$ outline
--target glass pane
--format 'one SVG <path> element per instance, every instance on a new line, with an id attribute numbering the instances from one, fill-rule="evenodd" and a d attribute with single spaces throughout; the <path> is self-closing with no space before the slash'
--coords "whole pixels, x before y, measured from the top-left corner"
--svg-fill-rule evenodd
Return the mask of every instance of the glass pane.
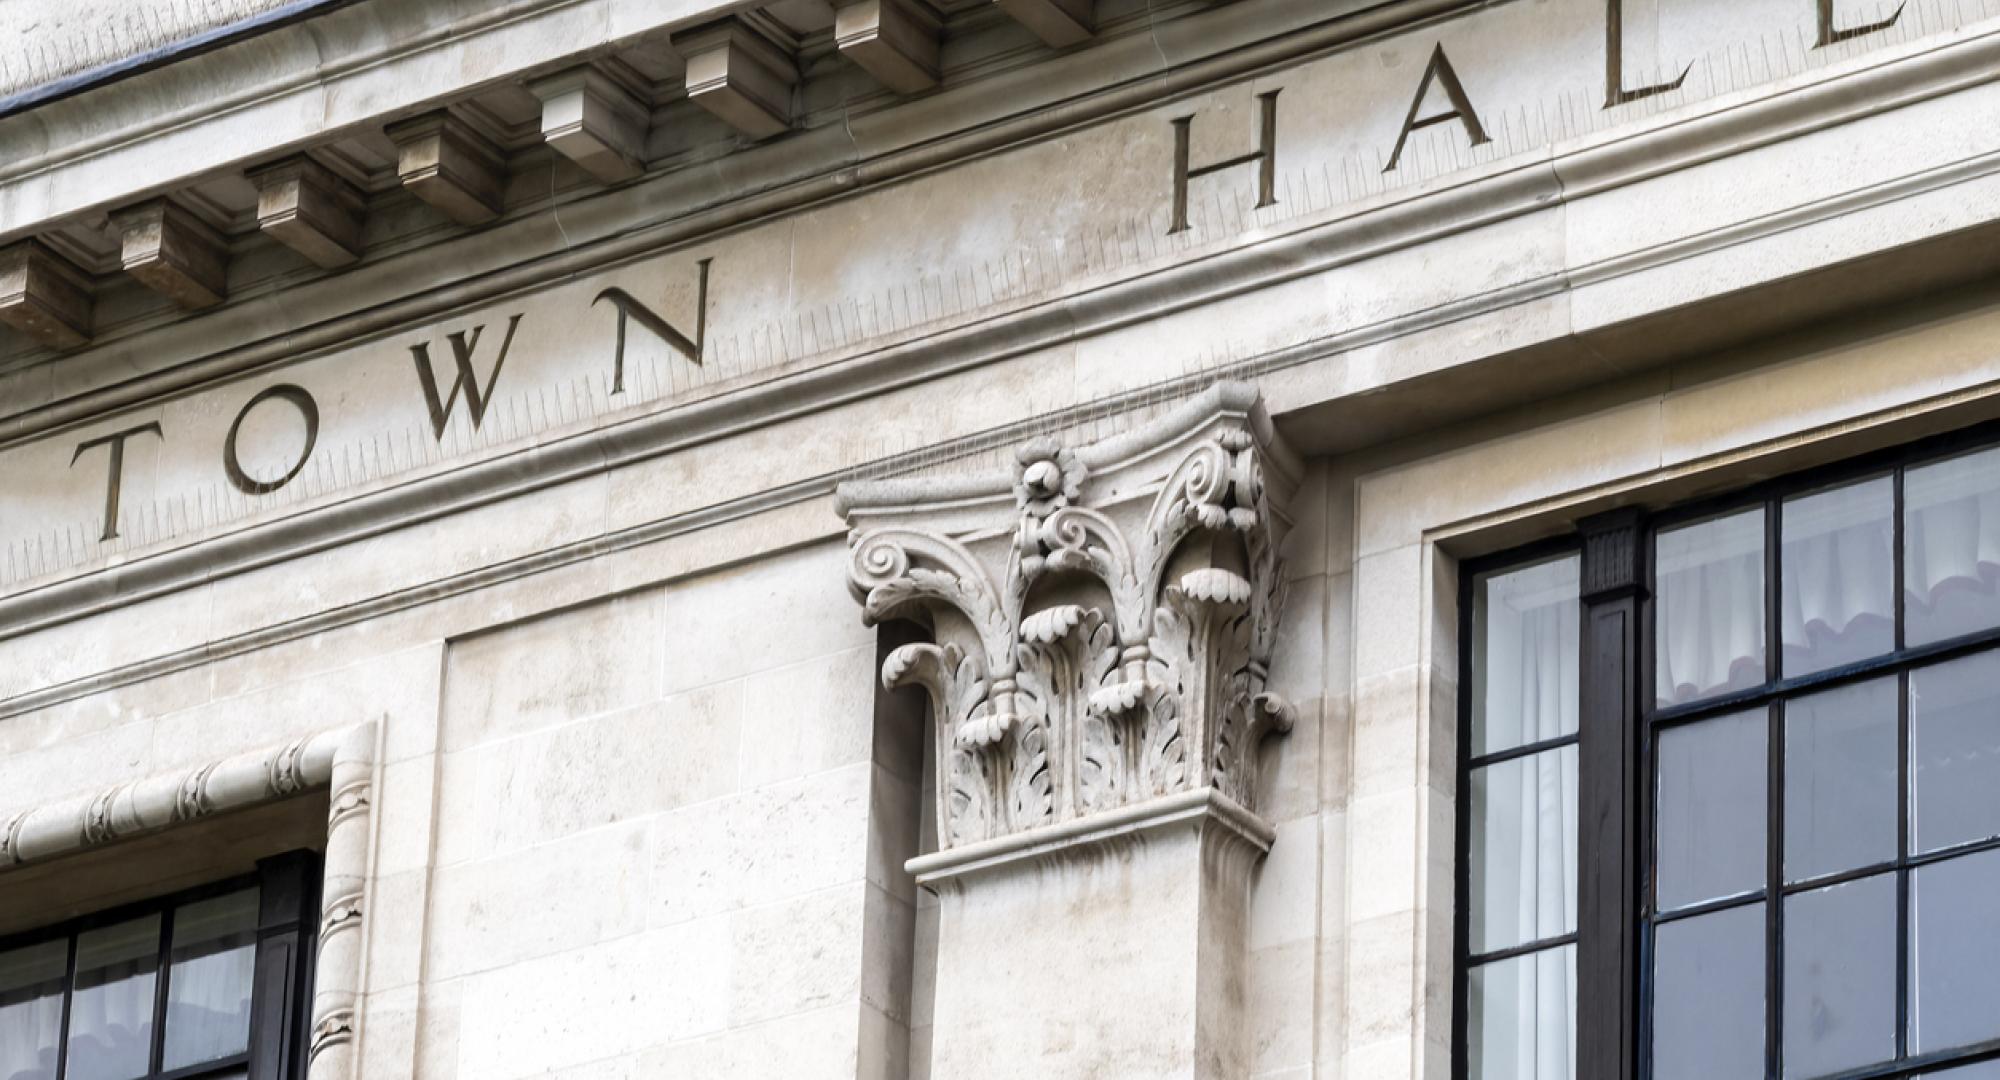
<path id="1" fill-rule="evenodd" d="M 1473 953 L 1490 952 L 1565 934 L 1575 930 L 1578 748 L 1572 745 L 1474 770 L 1472 777 L 1469 939 Z"/>
<path id="2" fill-rule="evenodd" d="M 1659 736 L 1656 851 L 1658 908 L 1663 912 L 1762 888 L 1766 869 L 1767 714 L 1761 709 L 1696 722 L 1664 731 Z"/>
<path id="3" fill-rule="evenodd" d="M 174 917 L 163 1068 L 171 1070 L 244 1053 L 248 1047 L 259 893 L 255 888 L 179 907 Z"/>
<path id="4" fill-rule="evenodd" d="M 1910 674 L 1912 801 L 1912 838 L 1914 853 L 1932 851 L 1963 842 L 2000 835 L 2000 652 L 1989 652 L 1915 671 Z"/>
<path id="5" fill-rule="evenodd" d="M 1786 501 L 1781 517 L 1781 611 L 1782 667 L 1784 676 L 1803 675 L 1886 653 L 1894 649 L 1893 480 L 1887 476 Z"/>
<path id="6" fill-rule="evenodd" d="M 1787 881 L 1798 881 L 1894 859 L 1898 841 L 1898 724 L 1897 681 L 1893 676 L 1796 699 L 1785 705 L 1785 869 Z"/>
<path id="7" fill-rule="evenodd" d="M 1783 1049 L 1784 1074 L 1788 1077 L 1818 1077 L 1895 1057 L 1897 946 L 1896 882 L 1893 872 L 1786 897 L 1784 914 Z"/>
<path id="8" fill-rule="evenodd" d="M 1765 992 L 1764 904 L 1757 903 L 1662 924 L 1655 930 L 1652 1051 L 1655 1080 L 1733 1080 L 1763 1076 Z"/>
<path id="9" fill-rule="evenodd" d="M 54 1080 L 61 1019 L 63 982 L 68 965 L 68 940 L 64 938 L 0 954 L 0 1080 Z"/>
<path id="10" fill-rule="evenodd" d="M 1568 1080 L 1575 1073 L 1575 1040 L 1573 1030 L 1576 1000 L 1575 946 L 1565 946 L 1473 968 L 1469 974 L 1468 1023 L 1471 1080 Z"/>
<path id="11" fill-rule="evenodd" d="M 1908 470 L 1905 479 L 1905 537 L 1906 645 L 1921 645 L 2000 625 L 2000 448 Z"/>
<path id="12" fill-rule="evenodd" d="M 160 916 L 154 915 L 80 934 L 77 940 L 76 983 L 72 997 L 66 1080 L 128 1080 L 148 1073 L 160 935 Z"/>
<path id="13" fill-rule="evenodd" d="M 1996 898 L 2000 898 L 2000 852 L 1991 851 L 1960 857 L 1914 870 L 1911 885 L 1910 1052 L 1924 1053 L 1969 1045 L 2000 1037 L 2000 922 L 1995 915 Z"/>
<path id="14" fill-rule="evenodd" d="M 1656 697 L 1662 706 L 1702 699 L 1729 690 L 1758 685 L 1765 681 L 1764 518 L 1762 508 L 1658 533 L 1656 541 Z"/>
<path id="15" fill-rule="evenodd" d="M 1576 733 L 1577 729 L 1580 610 L 1578 557 L 1573 555 L 1478 580 L 1475 590 L 1473 676 L 1479 692 L 1474 695 L 1470 754 L 1477 756 Z"/>

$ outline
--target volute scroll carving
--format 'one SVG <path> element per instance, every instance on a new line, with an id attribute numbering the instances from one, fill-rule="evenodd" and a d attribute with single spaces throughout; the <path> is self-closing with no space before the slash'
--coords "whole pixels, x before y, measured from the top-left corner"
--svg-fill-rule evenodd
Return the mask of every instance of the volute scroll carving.
<path id="1" fill-rule="evenodd" d="M 928 693 L 937 727 L 938 833 L 942 849 L 979 843 L 1206 786 L 1248 808 L 1253 801 L 1258 746 L 1267 734 L 1290 729 L 1290 709 L 1266 688 L 1283 600 L 1281 543 L 1289 527 L 1284 504 L 1297 484 L 1297 461 L 1279 441 L 1250 386 L 1223 383 L 1161 420 L 1104 443 L 1072 448 L 1044 438 L 1020 447 L 1011 476 L 976 489 L 964 481 L 889 481 L 842 486 L 841 503 L 852 529 L 849 583 L 868 622 L 918 615 L 934 626 L 935 643 L 907 645 L 888 656 L 881 674 L 886 687 L 920 686 Z"/>

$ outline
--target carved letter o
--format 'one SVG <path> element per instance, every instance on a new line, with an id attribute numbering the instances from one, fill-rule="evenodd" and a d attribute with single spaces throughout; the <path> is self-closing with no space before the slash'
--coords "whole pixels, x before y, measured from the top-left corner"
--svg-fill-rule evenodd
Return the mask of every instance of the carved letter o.
<path id="1" fill-rule="evenodd" d="M 267 494 L 278 490 L 290 482 L 306 464 L 314 449 L 319 427 L 319 414 L 315 400 L 301 387 L 289 384 L 280 384 L 269 387 L 251 398 L 235 417 L 228 432 L 224 447 L 224 467 L 230 482 L 240 491 L 249 495 Z M 268 398 L 281 398 L 297 408 L 304 420 L 306 431 L 305 446 L 298 460 L 284 476 L 274 481 L 264 482 L 253 479 L 244 472 L 238 459 L 237 442 L 240 426 L 251 411 Z"/>

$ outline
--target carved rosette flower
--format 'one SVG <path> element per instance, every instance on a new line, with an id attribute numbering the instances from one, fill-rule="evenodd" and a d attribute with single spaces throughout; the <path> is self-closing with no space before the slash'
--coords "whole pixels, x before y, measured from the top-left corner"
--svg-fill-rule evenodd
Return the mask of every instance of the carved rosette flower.
<path id="1" fill-rule="evenodd" d="M 1274 452 L 1271 431 L 1245 387 L 1212 390 L 1200 409 L 1168 422 L 1157 444 L 1127 437 L 1114 448 L 1072 448 L 1040 439 L 1020 449 L 1010 481 L 1014 519 L 968 526 L 965 484 L 938 486 L 938 511 L 964 532 L 927 532 L 907 483 L 880 497 L 858 496 L 885 525 L 854 536 L 850 582 L 871 623 L 912 604 L 929 610 L 939 643 L 903 647 L 884 662 L 885 685 L 921 684 L 928 690 L 938 732 L 939 832 L 944 847 L 954 847 L 1209 785 L 1248 807 L 1253 795 L 1257 743 L 1268 733 L 1289 727 L 1289 710 L 1265 688 L 1282 597 L 1281 524 L 1266 473 Z M 1109 608 L 1073 601 L 1103 594 Z"/>

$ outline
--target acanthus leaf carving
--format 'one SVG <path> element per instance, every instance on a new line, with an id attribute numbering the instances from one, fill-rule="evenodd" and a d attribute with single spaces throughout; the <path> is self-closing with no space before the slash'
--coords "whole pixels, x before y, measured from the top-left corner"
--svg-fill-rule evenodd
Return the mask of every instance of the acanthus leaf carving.
<path id="1" fill-rule="evenodd" d="M 929 611 L 940 643 L 904 646 L 884 661 L 885 685 L 922 684 L 929 690 L 937 731 L 940 844 L 949 849 L 1208 785 L 1247 807 L 1253 802 L 1258 746 L 1267 734 L 1289 729 L 1289 710 L 1266 689 L 1283 596 L 1279 543 L 1284 519 L 1266 475 L 1272 464 L 1290 461 L 1242 388 L 1217 390 L 1198 408 L 1165 422 L 1155 451 L 1127 438 L 1114 453 L 1038 439 L 1019 449 L 1010 483 L 1014 518 L 967 529 L 964 484 L 940 488 L 938 514 L 955 528 L 926 527 L 924 506 L 901 486 L 878 527 L 856 527 L 849 581 L 871 623 L 915 605 Z M 848 489 L 841 496 L 850 509 L 871 499 Z"/>

